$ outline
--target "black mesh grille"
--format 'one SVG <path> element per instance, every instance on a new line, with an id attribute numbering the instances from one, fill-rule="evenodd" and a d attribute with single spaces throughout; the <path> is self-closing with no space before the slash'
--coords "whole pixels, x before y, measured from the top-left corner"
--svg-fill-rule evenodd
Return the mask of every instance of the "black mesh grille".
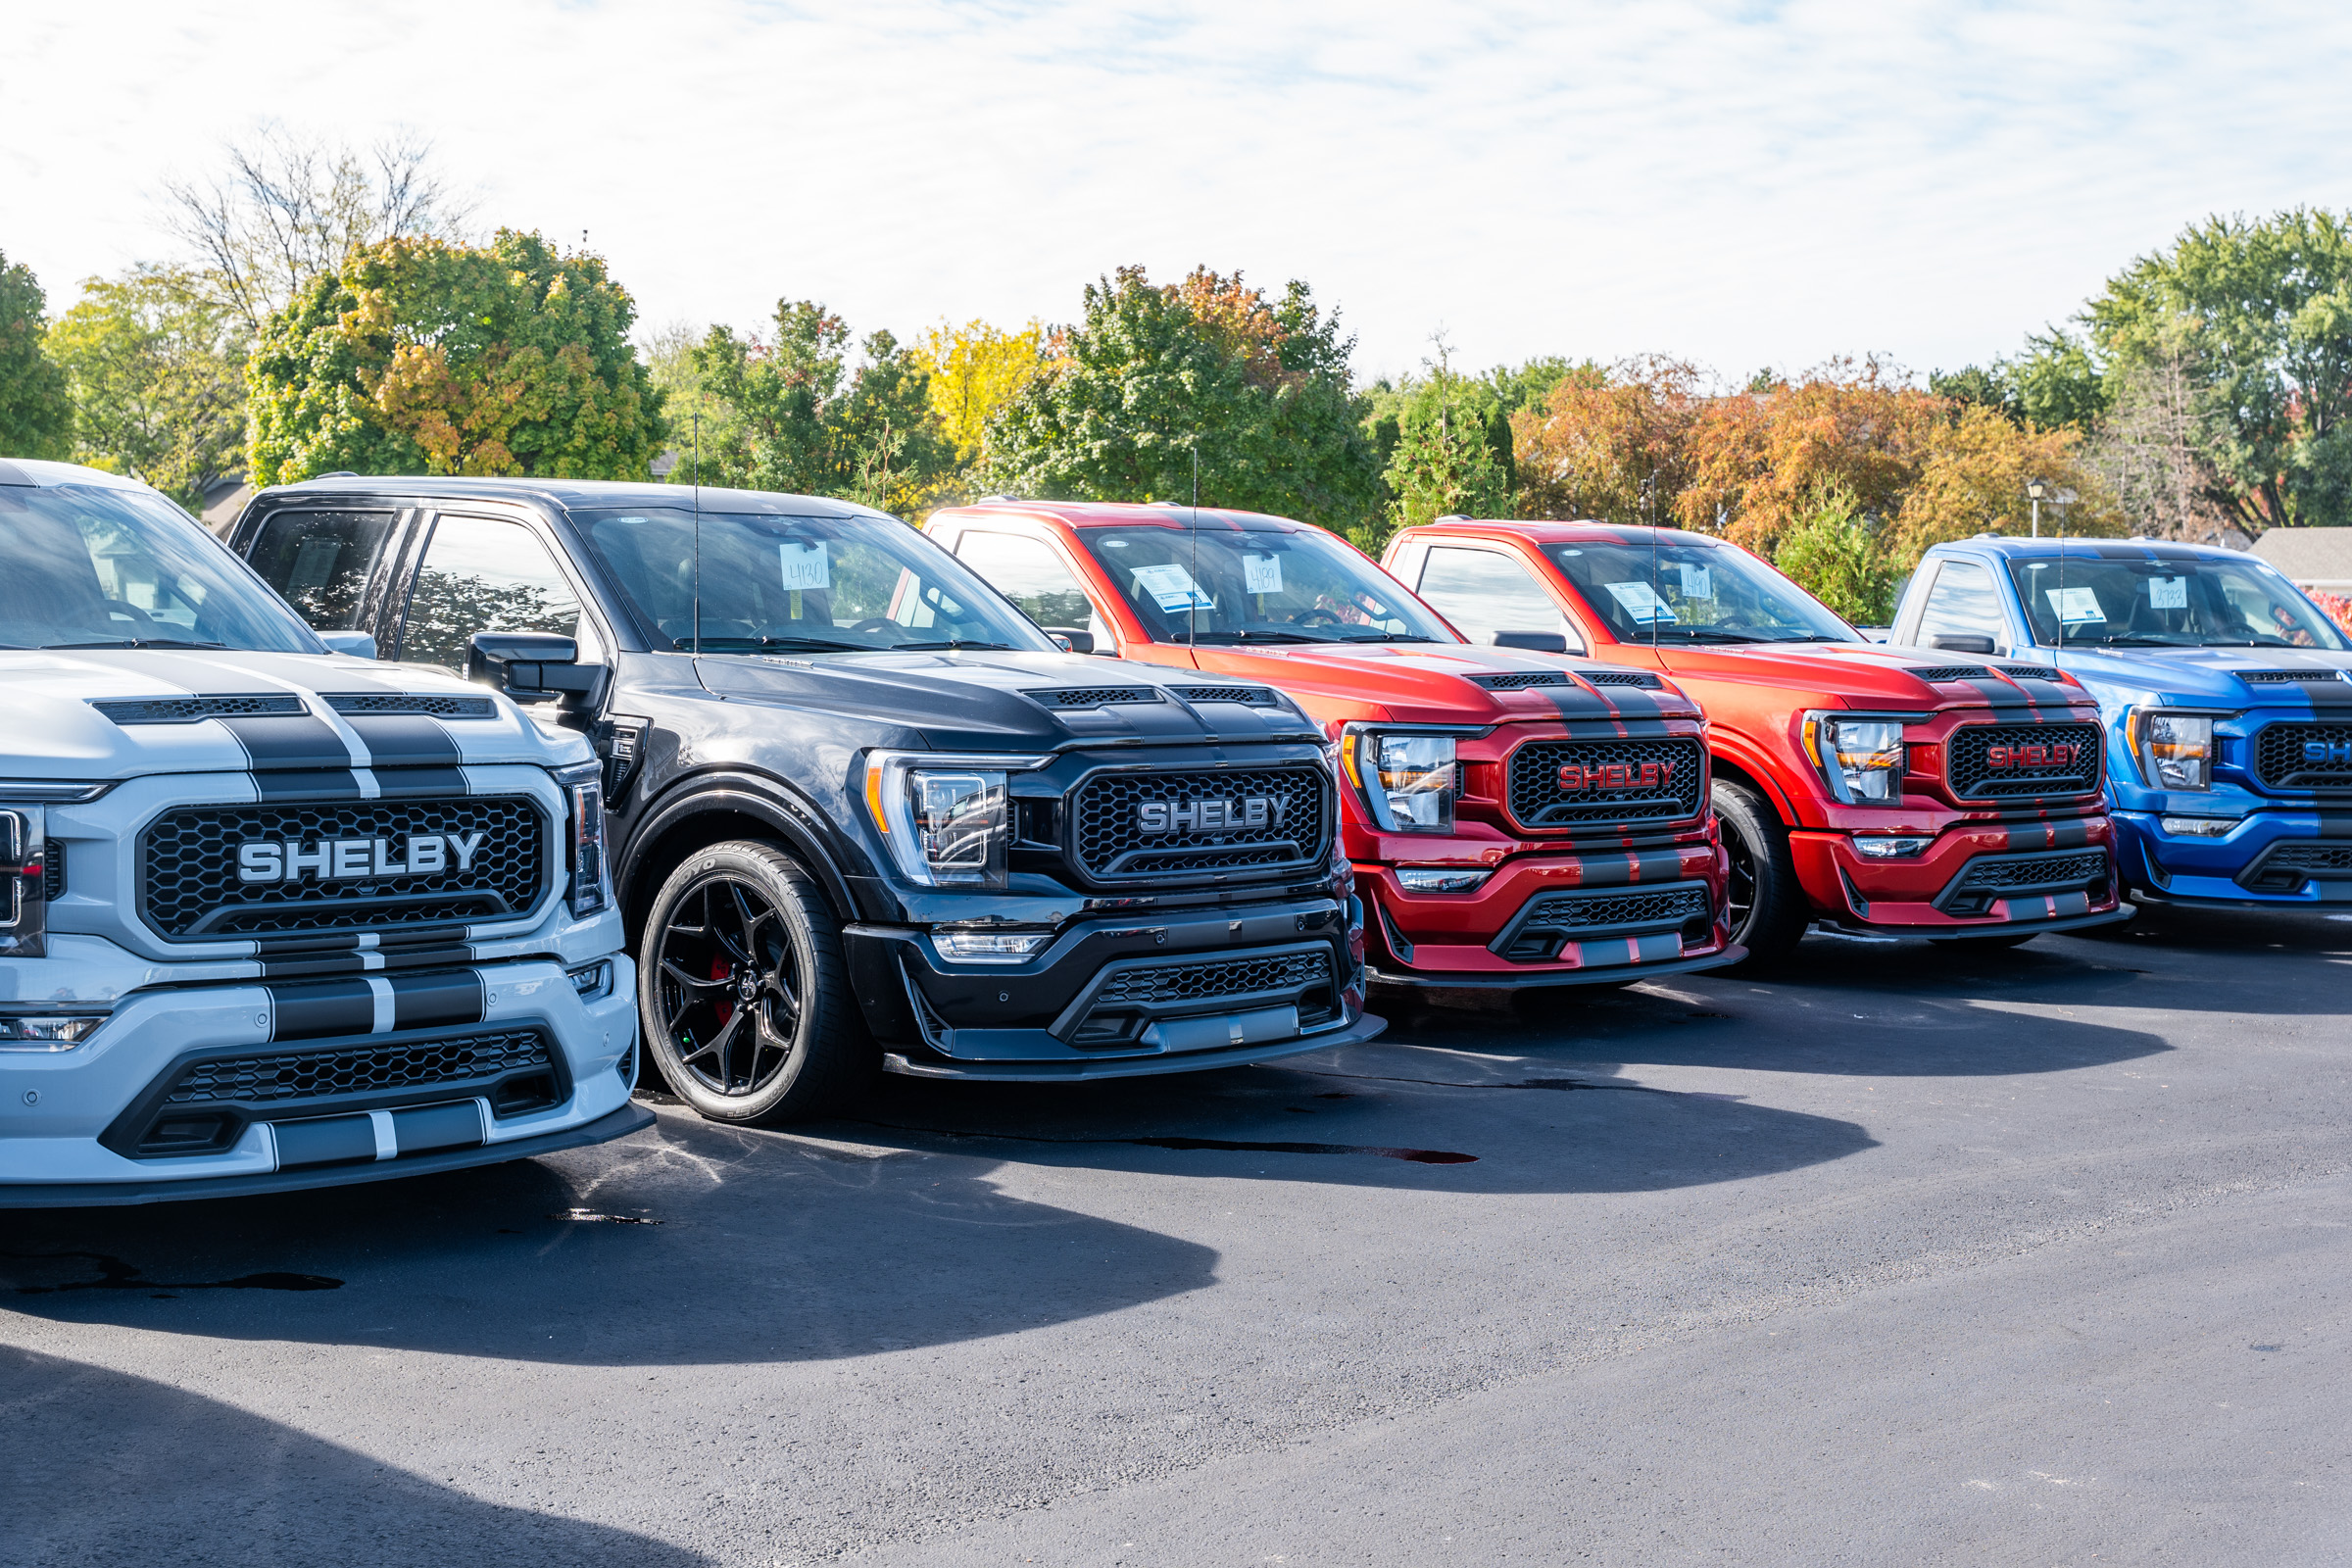
<path id="1" fill-rule="evenodd" d="M 301 1052 L 283 1051 L 199 1061 L 185 1068 L 165 1098 L 166 1106 L 222 1103 L 267 1104 L 401 1089 L 469 1085 L 516 1071 L 553 1068 L 547 1043 L 536 1030 L 516 1030 L 446 1040 L 424 1040 Z"/>
<path id="2" fill-rule="evenodd" d="M 1025 695 L 1051 708 L 1063 709 L 1082 709 L 1131 703 L 1155 703 L 1163 700 L 1157 690 L 1147 687 L 1089 687 L 1036 690 L 1028 691 Z"/>
<path id="3" fill-rule="evenodd" d="M 2001 672 L 2016 679 L 2035 679 L 2047 681 L 2056 681 L 2062 679 L 2062 672 L 2055 667 L 2039 665 L 2002 665 Z"/>
<path id="4" fill-rule="evenodd" d="M 1659 688 L 1664 684 L 1657 676 L 1644 671 L 1633 670 L 1589 670 L 1581 672 L 1586 680 L 1595 686 L 1607 686 L 1648 688 Z"/>
<path id="5" fill-rule="evenodd" d="M 544 818 L 534 804 L 521 797 L 405 802 L 354 802 L 181 808 L 163 814 L 142 833 L 143 896 L 147 921 L 166 937 L 216 936 L 406 926 L 497 918 L 525 911 L 537 903 L 543 884 Z M 457 870 L 454 856 L 441 873 L 393 874 L 379 881 L 355 879 L 246 884 L 238 879 L 238 847 L 253 840 L 313 844 L 335 839 L 384 839 L 403 857 L 411 835 L 484 833 L 468 870 Z M 223 908 L 231 911 L 208 922 L 205 917 Z"/>
<path id="6" fill-rule="evenodd" d="M 1277 702 L 1273 692 L 1268 688 L 1232 686 L 1222 687 L 1199 686 L 1171 688 L 1184 700 L 1194 703 L 1215 702 L 1234 703 L 1254 706 L 1270 706 Z"/>
<path id="7" fill-rule="evenodd" d="M 43 898 L 53 902 L 63 896 L 66 888 L 66 853 L 63 845 L 53 840 L 45 845 L 43 853 Z"/>
<path id="8" fill-rule="evenodd" d="M 324 702 L 337 712 L 350 715 L 394 716 L 419 715 L 452 718 L 488 718 L 496 716 L 495 701 L 486 697 L 385 693 L 324 694 Z"/>
<path id="9" fill-rule="evenodd" d="M 308 712 L 300 698 L 289 695 L 256 694 L 248 695 L 198 696 L 137 700 L 99 700 L 91 703 L 97 710 L 120 725 L 142 724 L 189 723 L 216 717 L 259 715 L 298 715 Z"/>
<path id="10" fill-rule="evenodd" d="M 2330 843 L 2308 842 L 2276 846 L 2263 859 L 2262 869 L 2291 869 L 2311 873 L 2352 873 L 2352 843 Z"/>
<path id="11" fill-rule="evenodd" d="M 1073 856 L 1081 872 L 1098 879 L 1279 867 L 1315 861 L 1326 851 L 1330 829 L 1325 814 L 1325 774 L 1306 766 L 1270 769 L 1115 773 L 1098 775 L 1077 787 L 1069 812 Z M 1264 826 L 1145 833 L 1139 820 L 1143 805 L 1159 802 L 1177 808 L 1212 802 L 1241 804 L 1254 799 L 1270 802 Z"/>
<path id="12" fill-rule="evenodd" d="M 2102 733 L 2098 725 L 2083 723 L 1967 725 L 1954 732 L 1946 747 L 1948 779 L 1955 796 L 1983 799 L 2013 799 L 2084 794 L 2100 788 Z"/>
<path id="13" fill-rule="evenodd" d="M 1704 750 L 1696 739 L 1664 737 L 1644 740 L 1553 740 L 1526 742 L 1509 757 L 1508 791 L 1510 815 L 1529 828 L 1676 819 L 1696 815 L 1702 805 L 1706 769 Z M 1586 775 L 1613 768 L 1629 768 L 1625 787 L 1599 787 L 1588 782 L 1571 789 L 1562 786 L 1562 769 L 1574 767 Z M 1642 783 L 1644 766 L 1654 767 L 1653 782 Z"/>
<path id="14" fill-rule="evenodd" d="M 2242 670 L 2234 672 L 2238 679 L 2249 684 L 2277 684 L 2340 683 L 2344 678 L 2340 672 L 2332 669 L 2280 669 L 2277 670 Z"/>
<path id="15" fill-rule="evenodd" d="M 1623 927 L 1646 924 L 1672 925 L 1709 913 L 1704 886 L 1690 884 L 1653 889 L 1619 890 L 1603 892 L 1557 892 L 1541 895 L 1529 905 L 1525 920 L 1527 927 L 1540 926 L 1564 932 L 1604 927 Z"/>
<path id="16" fill-rule="evenodd" d="M 1328 949 L 1273 956 L 1210 961 L 1129 969 L 1116 972 L 1097 995 L 1094 1005 L 1187 1003 L 1246 995 L 1290 991 L 1329 983 L 1331 971 Z"/>
<path id="17" fill-rule="evenodd" d="M 1489 690 L 1515 690 L 1533 687 L 1565 686 L 1574 684 L 1564 672 L 1545 670 L 1473 675 L 1468 678 L 1475 684 Z"/>
<path id="18" fill-rule="evenodd" d="M 1968 865 L 1954 886 L 1953 892 L 2003 891 L 2028 887 L 2041 888 L 2095 883 L 2103 886 L 2107 879 L 2107 858 L 2103 850 L 1977 860 Z"/>
<path id="19" fill-rule="evenodd" d="M 2259 732 L 2256 743 L 2255 771 L 2260 782 L 2272 789 L 2344 790 L 2352 787 L 2352 723 L 2272 723 Z"/>
<path id="20" fill-rule="evenodd" d="M 1947 665 L 1909 669 L 1908 673 L 1923 681 L 1933 683 L 1963 681 L 1987 678 L 1989 672 L 1985 667 L 1979 665 Z"/>

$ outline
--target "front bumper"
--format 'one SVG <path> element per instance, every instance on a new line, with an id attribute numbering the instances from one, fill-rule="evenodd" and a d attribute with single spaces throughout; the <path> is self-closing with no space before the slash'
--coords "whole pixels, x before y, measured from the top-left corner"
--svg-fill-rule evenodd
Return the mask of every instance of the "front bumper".
<path id="1" fill-rule="evenodd" d="M 0 1054 L 0 1205 L 144 1201 L 338 1184 L 501 1160 L 621 1135 L 640 1124 L 626 1114 L 636 1028 L 633 969 L 614 954 L 606 992 L 583 998 L 561 963 L 542 958 L 419 973 L 130 990 L 90 1039 L 67 1052 Z"/>
<path id="2" fill-rule="evenodd" d="M 1072 1081 L 1206 1069 L 1369 1039 L 1384 1025 L 1363 1013 L 1362 911 L 1356 899 L 1318 895 L 1157 910 L 1147 900 L 1069 922 L 1039 954 L 1017 964 L 944 960 L 925 929 L 855 924 L 843 932 L 852 980 L 889 1070 L 915 1076 L 1021 1081 Z"/>
<path id="3" fill-rule="evenodd" d="M 2113 815 L 2118 827 L 2118 855 L 2128 885 L 2166 902 L 2222 906 L 2319 906 L 2352 904 L 2352 810 L 2333 812 L 2292 808 L 2257 810 L 2247 813 L 2226 837 L 2198 838 L 2165 833 L 2158 812 L 2120 809 Z"/>
<path id="4" fill-rule="evenodd" d="M 1881 860 L 1859 856 L 1849 835 L 1803 829 L 1790 833 L 1789 846 L 1798 878 L 1815 908 L 1842 927 L 1881 934 L 1932 938 L 2069 929 L 2127 918 L 2114 864 L 2115 832 L 2107 816 L 2101 815 L 1965 824 L 1944 830 L 1920 857 Z M 2055 867 L 2084 856 L 2105 858 L 2105 876 L 2060 878 L 2045 884 L 2030 872 L 2039 862 Z"/>

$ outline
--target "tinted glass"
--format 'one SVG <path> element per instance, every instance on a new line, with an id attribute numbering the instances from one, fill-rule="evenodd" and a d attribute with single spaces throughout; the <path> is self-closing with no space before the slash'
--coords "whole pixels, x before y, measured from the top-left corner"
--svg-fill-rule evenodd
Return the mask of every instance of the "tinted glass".
<path id="1" fill-rule="evenodd" d="M 1195 530 L 1184 526 L 1141 526 L 1080 529 L 1077 535 L 1128 602 L 1153 641 L 1183 643 L 1190 637 L 1200 643 L 1458 641 L 1436 615 L 1362 556 L 1327 535 L 1313 531 L 1245 530 L 1213 525 Z"/>
<path id="2" fill-rule="evenodd" d="M 248 651 L 318 653 L 321 650 L 296 617 L 216 539 L 159 496 L 99 486 L 71 485 L 54 488 L 0 486 L 0 644 L 15 648 L 203 644 Z"/>
<path id="3" fill-rule="evenodd" d="M 364 592 L 394 521 L 392 512 L 280 511 L 268 518 L 248 556 L 250 564 L 312 626 L 324 630 L 359 630 Z"/>
<path id="4" fill-rule="evenodd" d="M 1041 540 L 972 528 L 958 542 L 955 555 L 1042 626 L 1089 630 L 1100 646 L 1109 638 L 1108 628 L 1096 616 L 1084 589 L 1056 553 Z"/>
<path id="5" fill-rule="evenodd" d="M 1516 561 L 1497 552 L 1454 547 L 1432 547 L 1427 554 L 1418 584 L 1419 597 L 1448 618 L 1472 643 L 1492 643 L 1498 631 L 1557 632 L 1565 637 L 1571 650 L 1582 651 L 1581 635 L 1532 574 Z"/>
<path id="6" fill-rule="evenodd" d="M 1941 564 L 1922 612 L 1922 618 L 1917 635 L 1924 642 L 1937 635 L 1991 637 L 1996 646 L 2007 642 L 2001 610 L 1990 573 L 1979 564 L 1945 560 Z"/>
<path id="7" fill-rule="evenodd" d="M 2341 650 L 2348 646 L 2340 631 L 2283 577 L 2251 560 L 2196 559 L 2158 562 L 2109 560 L 2070 553 L 2062 559 L 2013 559 L 2007 564 L 2038 642 L 2076 644 L 2165 646 L 2286 646 Z"/>
<path id="8" fill-rule="evenodd" d="M 401 642 L 400 659 L 465 670 L 471 635 L 484 631 L 539 631 L 579 636 L 580 604 L 542 541 L 525 525 L 507 519 L 446 515 L 437 519 L 409 602 Z"/>
<path id="9" fill-rule="evenodd" d="M 1545 552 L 1620 641 L 1659 643 L 1861 641 L 1859 635 L 1839 617 L 1773 568 L 1740 550 L 1709 544 L 1660 541 L 1657 546 L 1603 543 L 1544 546 Z"/>
<path id="10" fill-rule="evenodd" d="M 1052 642 L 946 551 L 895 518 L 703 513 L 700 521 L 699 572 L 696 522 L 690 510 L 641 509 L 572 513 L 648 631 L 681 649 L 694 646 L 699 580 L 701 647 L 710 653 L 885 650 L 903 647 L 991 646 L 1054 652 Z"/>

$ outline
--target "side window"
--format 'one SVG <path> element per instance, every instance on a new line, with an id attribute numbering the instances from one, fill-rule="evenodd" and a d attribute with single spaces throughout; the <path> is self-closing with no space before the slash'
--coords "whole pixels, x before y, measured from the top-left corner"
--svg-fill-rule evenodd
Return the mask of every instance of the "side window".
<path id="1" fill-rule="evenodd" d="M 436 520 L 410 597 L 398 658 L 464 671 L 470 636 L 481 631 L 545 631 L 585 638 L 580 604 L 544 544 L 527 526 L 507 519 L 443 514 Z M 593 658 L 593 651 L 583 646 L 582 659 Z"/>
<path id="2" fill-rule="evenodd" d="M 1095 612 L 1080 583 L 1051 547 L 1034 538 L 971 529 L 965 532 L 955 551 L 959 560 L 1008 598 L 1041 626 L 1086 629 L 1094 636 L 1098 648 L 1109 652 L 1110 630 Z"/>
<path id="3" fill-rule="evenodd" d="M 1445 615 L 1473 643 L 1491 643 L 1499 631 L 1559 632 L 1565 636 L 1570 652 L 1583 652 L 1583 639 L 1533 574 L 1513 559 L 1494 551 L 1433 546 L 1428 552 L 1420 576 L 1419 596 Z"/>
<path id="4" fill-rule="evenodd" d="M 359 625 L 365 590 L 393 526 L 393 512 L 282 511 L 266 519 L 248 557 L 252 565 L 308 623 L 318 630 L 372 629 Z"/>
<path id="5" fill-rule="evenodd" d="M 1948 559 L 1943 562 L 1924 606 L 1917 637 L 1921 645 L 1932 645 L 1937 636 L 1990 638 L 1995 651 L 2008 643 L 2002 611 L 1989 570 L 1975 563 Z"/>

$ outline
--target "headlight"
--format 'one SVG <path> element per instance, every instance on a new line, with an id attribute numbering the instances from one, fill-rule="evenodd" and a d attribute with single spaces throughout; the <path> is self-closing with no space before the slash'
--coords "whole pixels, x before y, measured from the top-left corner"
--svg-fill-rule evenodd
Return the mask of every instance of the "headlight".
<path id="1" fill-rule="evenodd" d="M 0 1017 L 0 1052 L 61 1052 L 71 1050 L 88 1038 L 104 1020 L 104 1014 L 94 1015 L 31 1015 Z"/>
<path id="2" fill-rule="evenodd" d="M 1349 729 L 1343 738 L 1342 761 L 1348 778 L 1359 789 L 1379 829 L 1392 832 L 1451 833 L 1458 783 L 1455 738 L 1451 735 L 1385 732 L 1374 728 Z"/>
<path id="3" fill-rule="evenodd" d="M 2211 787 L 2213 753 L 2213 719 L 2211 715 L 2143 710 L 2136 713 L 2131 731 L 2132 746 L 2144 780 L 2153 787 L 2184 791 L 2208 791 Z"/>
<path id="4" fill-rule="evenodd" d="M 1051 933 L 935 932 L 932 937 L 935 948 L 944 959 L 960 962 L 1012 963 L 1022 961 L 1051 941 Z"/>
<path id="5" fill-rule="evenodd" d="M 1843 804 L 1893 805 L 1900 803 L 1900 783 L 1908 762 L 1900 719 L 1858 717 L 1818 711 L 1804 716 L 1805 739 L 1836 798 Z"/>
<path id="6" fill-rule="evenodd" d="M 1473 891 L 1482 885 L 1492 874 L 1492 870 L 1479 868 L 1434 867 L 1398 867 L 1396 872 L 1399 885 L 1409 893 L 1461 893 Z"/>
<path id="7" fill-rule="evenodd" d="M 1012 766 L 1035 765 L 1027 759 L 962 759 L 922 754 L 877 754 L 867 760 L 866 803 L 899 869 L 919 885 L 999 890 L 1006 885 L 1010 825 L 1007 775 Z"/>
<path id="8" fill-rule="evenodd" d="M 1921 836 L 1858 836 L 1851 840 L 1854 848 L 1861 857 L 1877 859 L 1909 858 L 1918 856 L 1933 844 L 1933 838 Z"/>
<path id="9" fill-rule="evenodd" d="M 601 762 L 564 770 L 557 775 L 565 788 L 570 821 L 570 871 L 569 906 L 574 917 L 584 917 L 605 908 L 608 901 L 605 880 L 605 833 Z"/>

